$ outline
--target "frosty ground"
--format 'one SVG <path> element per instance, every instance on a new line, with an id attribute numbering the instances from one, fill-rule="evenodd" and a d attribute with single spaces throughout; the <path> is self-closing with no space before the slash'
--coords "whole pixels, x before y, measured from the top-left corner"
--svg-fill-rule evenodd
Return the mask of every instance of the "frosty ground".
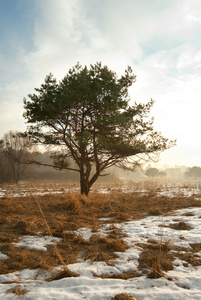
<path id="1" fill-rule="evenodd" d="M 36 269 L 33 270 L 28 268 L 20 271 L 0 275 L 0 299 L 54 299 L 77 300 L 81 299 L 100 300 L 108 300 L 120 293 L 127 293 L 133 295 L 138 300 L 178 300 L 201 299 L 201 240 L 201 207 L 190 207 L 173 211 L 165 215 L 153 215 L 147 216 L 138 220 L 127 220 L 124 222 L 115 222 L 115 227 L 121 229 L 126 235 L 122 238 L 130 246 L 123 252 L 117 252 L 118 257 L 110 263 L 102 261 L 94 261 L 82 259 L 78 259 L 75 263 L 69 264 L 68 268 L 80 276 L 64 278 L 57 280 L 47 281 L 49 270 L 43 272 Z M 174 257 L 172 270 L 164 272 L 164 276 L 157 278 L 148 278 L 145 266 L 139 270 L 139 257 L 143 250 L 143 245 L 150 244 L 150 241 L 154 241 L 159 244 L 166 244 L 170 245 L 170 254 Z M 43 236 L 39 235 L 23 235 L 13 245 L 17 248 L 21 247 L 46 251 L 48 245 L 60 243 L 61 238 L 48 236 Z M 106 236 L 111 229 L 108 216 L 101 219 L 102 224 L 95 233 L 89 228 L 85 227 L 77 229 L 75 233 L 79 234 L 84 240 L 89 241 L 94 234 L 102 236 Z M 200 189 L 192 188 L 173 188 L 159 189 L 158 196 L 169 197 L 185 193 L 190 198 L 193 194 L 199 201 L 200 197 Z M 110 278 L 116 274 L 121 274 L 130 270 L 138 272 L 141 276 L 126 279 Z M 189 225 L 189 230 L 179 228 L 177 229 L 170 225 L 183 223 Z M 196 264 L 184 259 L 186 253 L 191 253 L 191 259 L 195 258 Z M 1 262 L 7 258 L 6 254 L 0 253 Z M 17 288 L 22 291 L 24 290 L 27 292 L 18 296 Z M 5 189 L 2 189 L 2 197 L 4 197 Z M 195 252 L 193 245 L 199 246 Z M 56 269 L 63 268 L 58 265 Z M 180 256 L 176 255 L 179 250 Z M 123 191 L 125 194 L 126 190 L 124 187 Z"/>

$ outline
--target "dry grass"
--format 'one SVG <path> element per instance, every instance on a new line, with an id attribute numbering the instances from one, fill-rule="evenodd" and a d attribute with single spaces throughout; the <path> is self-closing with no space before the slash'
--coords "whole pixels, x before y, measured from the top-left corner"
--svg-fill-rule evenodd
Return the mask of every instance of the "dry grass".
<path id="1" fill-rule="evenodd" d="M 113 297 L 111 300 L 135 300 L 137 299 L 133 296 L 129 294 L 123 293 L 121 294 L 119 294 Z"/>
<path id="2" fill-rule="evenodd" d="M 8 290 L 7 293 L 12 293 L 18 296 L 22 296 L 28 293 L 28 290 L 27 290 L 20 285 L 19 284 L 17 285 L 13 288 Z"/>
<path id="3" fill-rule="evenodd" d="M 108 263 L 113 260 L 117 258 L 118 256 L 117 254 L 109 252 L 99 251 L 99 249 L 95 247 L 91 248 L 89 252 L 85 257 L 86 260 L 90 260 L 95 262 L 96 261 L 104 261 Z"/>
<path id="4" fill-rule="evenodd" d="M 192 212 L 187 212 L 183 214 L 181 215 L 183 216 L 194 216 L 196 215 Z"/>
<path id="5" fill-rule="evenodd" d="M 77 273 L 73 272 L 67 268 L 65 267 L 59 270 L 55 270 L 51 271 L 49 276 L 47 280 L 48 281 L 59 280 L 63 278 L 72 277 L 78 277 L 79 275 Z"/>
<path id="6" fill-rule="evenodd" d="M 118 257 L 118 255 L 114 252 L 124 252 L 128 247 L 127 243 L 121 239 L 117 236 L 113 236 L 113 238 L 105 236 L 93 235 L 90 240 L 90 243 L 86 250 L 85 259 L 88 259 L 92 261 L 104 261 L 108 263 L 112 260 Z"/>
<path id="7" fill-rule="evenodd" d="M 140 245 L 143 249 L 143 250 L 140 255 L 139 260 L 139 269 L 141 270 L 148 275 L 149 278 L 157 278 L 162 277 L 166 274 L 163 272 L 166 272 L 173 269 L 173 259 L 174 261 L 173 255 L 168 252 L 172 249 L 171 248 L 170 243 L 161 241 L 149 240 L 147 244 L 140 244 Z"/>
<path id="8" fill-rule="evenodd" d="M 113 238 L 113 239 L 118 237 L 119 238 L 127 237 L 127 234 L 121 229 L 117 227 L 113 224 L 108 228 L 108 236 L 109 238 Z"/>
<path id="9" fill-rule="evenodd" d="M 94 276 L 103 278 L 103 279 L 107 278 L 118 279 L 128 280 L 126 279 L 134 278 L 142 276 L 143 275 L 135 270 L 129 270 L 124 272 L 111 275 L 107 274 L 103 274 L 99 275 L 97 274 L 93 274 Z"/>
<path id="10" fill-rule="evenodd" d="M 193 252 L 196 253 L 201 251 L 201 243 L 190 243 L 190 245 L 193 249 Z"/>
<path id="11" fill-rule="evenodd" d="M 46 270 L 61 265 L 61 256 L 64 264 L 74 263 L 78 258 L 89 259 L 93 261 L 98 261 L 102 260 L 108 263 L 118 256 L 115 252 L 124 252 L 128 247 L 122 239 L 125 235 L 122 231 L 115 227 L 115 222 L 131 220 L 137 220 L 151 214 L 167 214 L 176 209 L 201 206 L 201 202 L 191 197 L 178 196 L 173 198 L 159 197 L 153 191 L 149 193 L 134 192 L 130 193 L 123 193 L 120 191 L 112 191 L 108 194 L 101 194 L 95 191 L 90 194 L 88 198 L 82 196 L 77 193 L 68 193 L 59 185 L 60 194 L 47 194 L 50 187 L 46 186 L 46 192 L 43 196 L 35 195 L 30 195 L 22 197 L 13 197 L 11 193 L 16 187 L 9 187 L 9 192 L 2 198 L 0 198 L 0 222 L 1 226 L 0 239 L 0 251 L 8 255 L 8 259 L 0 260 L 0 273 L 3 274 L 27 268 L 36 269 L 38 268 Z M 46 251 L 30 250 L 24 247 L 16 248 L 12 243 L 16 242 L 24 235 L 50 235 L 50 229 L 53 236 L 62 238 L 61 242 L 57 244 L 57 248 L 54 246 L 48 246 Z M 106 237 L 101 237 L 94 234 L 89 241 L 84 240 L 82 236 L 77 236 L 73 232 L 82 227 L 87 227 L 96 232 L 103 223 L 99 218 L 109 218 L 104 223 L 112 224 Z M 151 257 L 150 249 L 143 249 L 148 252 L 141 255 L 141 267 L 145 266 L 145 257 Z M 155 248 L 154 253 L 155 257 L 162 251 L 160 262 L 162 270 L 171 267 L 163 267 L 162 257 L 164 251 Z M 151 262 L 146 262 L 147 264 L 156 269 Z M 42 216 L 39 207 L 40 206 L 44 216 Z M 60 256 L 58 256 L 57 249 Z"/>
<path id="12" fill-rule="evenodd" d="M 98 247 L 102 250 L 105 250 L 113 252 L 124 252 L 128 247 L 127 243 L 118 237 L 116 236 L 112 237 L 114 238 L 104 237 L 106 236 L 93 235 L 90 240 L 90 243 L 91 241 L 92 245 L 96 245 Z"/>
<path id="13" fill-rule="evenodd" d="M 180 222 L 172 224 L 169 225 L 170 228 L 176 230 L 190 230 L 194 228 L 190 226 L 190 225 L 183 221 L 180 221 Z"/>
<path id="14" fill-rule="evenodd" d="M 185 253 L 185 251 L 181 251 L 177 250 L 179 251 L 173 255 L 181 260 L 186 262 L 185 264 L 183 263 L 184 266 L 188 267 L 189 264 L 193 266 L 193 267 L 200 266 L 201 266 L 201 258 L 198 256 L 197 258 L 191 251 L 190 253 L 188 249 L 187 248 Z"/>
<path id="15" fill-rule="evenodd" d="M 6 246 L 6 248 L 4 244 L 2 249 L 1 247 L 1 252 L 5 253 L 9 256 L 8 257 L 7 259 L 1 261 L 0 269 L 0 273 L 2 274 L 6 274 L 9 272 L 14 272 L 17 270 L 21 270 L 29 268 L 33 269 L 37 269 L 39 268 L 45 270 L 52 268 L 52 266 L 56 266 L 60 263 L 56 258 L 54 255 L 53 248 L 48 250 L 49 251 L 44 251 L 32 250 L 24 248 L 18 248 L 14 247 L 12 244 Z"/>

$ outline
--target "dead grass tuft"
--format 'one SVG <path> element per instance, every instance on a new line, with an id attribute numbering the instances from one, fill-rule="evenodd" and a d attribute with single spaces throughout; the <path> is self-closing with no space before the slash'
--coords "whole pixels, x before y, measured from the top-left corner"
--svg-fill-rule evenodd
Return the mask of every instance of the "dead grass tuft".
<path id="1" fill-rule="evenodd" d="M 118 214 L 114 217 L 118 220 L 116 221 L 120 221 L 120 222 L 129 220 L 131 218 L 130 214 L 126 212 L 123 212 Z"/>
<path id="2" fill-rule="evenodd" d="M 189 264 L 193 266 L 193 267 L 200 266 L 201 266 L 201 258 L 199 257 L 195 257 L 193 254 L 193 253 L 186 252 L 182 251 L 183 252 L 178 251 L 175 255 L 177 257 L 181 260 L 186 262 L 187 264 L 186 266 L 188 266 L 188 264 Z"/>
<path id="3" fill-rule="evenodd" d="M 190 243 L 189 245 L 193 248 L 193 252 L 196 252 L 194 253 L 199 252 L 201 251 L 201 243 Z"/>
<path id="4" fill-rule="evenodd" d="M 152 240 L 150 244 L 143 244 L 139 245 L 143 248 L 143 250 L 140 255 L 139 260 L 139 269 L 142 270 L 146 271 L 147 268 L 150 272 L 147 272 L 149 278 L 158 278 L 163 277 L 165 273 L 163 273 L 173 269 L 173 255 L 169 254 L 169 252 L 171 248 L 169 242 L 154 242 Z"/>
<path id="5" fill-rule="evenodd" d="M 50 281 L 59 280 L 63 278 L 73 277 L 77 277 L 80 276 L 76 273 L 72 271 L 68 268 L 67 267 L 63 267 L 63 268 L 59 270 L 55 270 L 51 272 L 49 277 L 48 277 L 47 281 Z"/>
<path id="6" fill-rule="evenodd" d="M 113 239 L 118 237 L 119 238 L 127 237 L 127 235 L 122 229 L 117 227 L 113 225 L 111 225 L 108 229 L 109 233 L 108 234 L 108 238 L 109 238 Z"/>
<path id="7" fill-rule="evenodd" d="M 196 215 L 192 212 L 187 212 L 183 214 L 181 215 L 183 216 L 194 216 Z"/>
<path id="8" fill-rule="evenodd" d="M 79 212 L 80 208 L 81 208 L 81 204 L 79 200 L 80 199 L 78 199 L 74 198 L 76 199 L 71 199 L 61 204 L 60 207 L 64 209 L 64 210 L 73 211 L 73 213 L 78 212 Z"/>
<path id="9" fill-rule="evenodd" d="M 84 239 L 81 234 L 80 234 L 76 236 L 74 242 L 78 244 L 79 245 L 90 245 L 90 242 Z"/>
<path id="10" fill-rule="evenodd" d="M 94 261 L 98 262 L 96 261 L 106 261 L 104 262 L 108 263 L 118 257 L 118 255 L 113 253 L 103 252 L 105 251 L 100 251 L 98 248 L 94 247 L 95 248 L 91 248 L 90 251 L 85 257 L 86 260 L 91 260 L 92 262 Z"/>
<path id="11" fill-rule="evenodd" d="M 152 210 L 148 212 L 148 215 L 153 216 L 158 216 L 162 214 L 160 210 L 156 209 L 154 210 Z"/>
<path id="12" fill-rule="evenodd" d="M 7 293 L 13 293 L 17 295 L 18 296 L 22 296 L 28 293 L 28 290 L 27 290 L 20 285 L 19 284 L 14 287 L 14 288 L 7 290 Z"/>
<path id="13" fill-rule="evenodd" d="M 135 300 L 137 299 L 133 296 L 129 294 L 123 293 L 121 294 L 119 294 L 113 297 L 111 300 Z"/>
<path id="14" fill-rule="evenodd" d="M 181 221 L 179 222 L 174 224 L 170 224 L 170 226 L 168 226 L 172 229 L 179 230 L 190 230 L 194 228 L 190 226 L 190 225 L 183 221 Z"/>
<path id="15" fill-rule="evenodd" d="M 117 238 L 113 240 L 109 247 L 112 251 L 117 252 L 122 252 L 127 251 L 125 250 L 129 248 L 127 243 L 121 239 L 119 238 Z"/>
<path id="16" fill-rule="evenodd" d="M 8 248 L 7 246 L 7 251 L 2 251 L 2 252 L 7 254 L 8 258 L 2 261 L 2 263 L 0 266 L 0 273 L 3 274 L 7 274 L 9 269 L 9 272 L 20 271 L 24 269 L 30 268 L 35 269 L 42 269 L 46 270 L 52 268 L 50 267 L 55 266 L 58 264 L 58 260 L 55 259 L 53 253 L 54 249 L 52 246 L 48 247 L 52 249 L 48 251 L 44 251 L 32 250 L 20 247 L 9 246 Z"/>
<path id="17" fill-rule="evenodd" d="M 19 221 L 15 226 L 14 224 L 14 229 L 16 229 L 16 231 L 22 234 L 26 234 L 28 232 L 26 231 L 27 225 L 25 221 Z"/>
<path id="18" fill-rule="evenodd" d="M 126 242 L 119 238 L 118 237 L 110 238 L 106 236 L 93 235 L 90 240 L 90 242 L 94 245 L 95 245 L 100 248 L 100 250 L 106 251 L 117 252 L 124 252 L 127 248 L 128 250 L 128 246 Z"/>
<path id="19" fill-rule="evenodd" d="M 94 274 L 94 276 L 103 278 L 104 279 L 108 278 L 117 279 L 128 280 L 126 279 L 134 278 L 142 276 L 143 275 L 135 270 L 129 270 L 124 272 L 111 275 L 107 274 L 102 274 L 100 275 Z"/>

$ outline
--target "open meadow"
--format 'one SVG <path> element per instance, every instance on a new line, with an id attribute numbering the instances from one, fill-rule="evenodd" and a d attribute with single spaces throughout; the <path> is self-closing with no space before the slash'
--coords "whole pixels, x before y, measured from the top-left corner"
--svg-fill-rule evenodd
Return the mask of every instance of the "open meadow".
<path id="1" fill-rule="evenodd" d="M 17 185 L 0 185 L 0 299 L 52 299 L 79 300 L 83 299 L 98 300 L 120 300 L 133 299 L 127 295 L 132 295 L 138 300 L 178 300 L 201 299 L 201 186 L 199 182 L 142 181 L 136 182 L 95 185 L 88 198 L 79 194 L 79 187 L 76 183 L 34 182 L 22 182 Z"/>

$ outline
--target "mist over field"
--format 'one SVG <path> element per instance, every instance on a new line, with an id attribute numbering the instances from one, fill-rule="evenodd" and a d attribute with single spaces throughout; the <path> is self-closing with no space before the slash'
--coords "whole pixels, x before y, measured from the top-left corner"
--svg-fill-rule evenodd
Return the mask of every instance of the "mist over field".
<path id="1" fill-rule="evenodd" d="M 115 183 L 123 183 L 135 181 L 142 181 L 151 180 L 157 182 L 162 182 L 174 180 L 186 181 L 195 180 L 199 180 L 201 177 L 201 168 L 197 166 L 192 167 L 182 166 L 169 167 L 166 163 L 162 168 L 157 168 L 157 165 L 153 163 L 152 164 L 148 163 L 148 164 L 140 166 L 136 166 L 135 171 L 126 171 L 121 169 L 117 167 L 112 167 L 108 170 L 104 172 L 104 176 L 99 177 L 98 183 L 104 183 L 108 185 Z M 42 181 L 50 181 L 73 182 L 79 185 L 79 176 L 76 172 L 65 170 L 57 170 L 51 167 L 43 166 L 38 166 L 34 164 L 28 167 L 25 172 L 20 179 L 22 181 Z M 0 183 L 12 183 L 13 179 L 12 170 L 8 171 L 9 162 L 7 162 L 5 166 L 1 165 L 0 179 Z M 48 164 L 52 163 L 48 153 L 42 153 L 37 155 L 37 160 L 44 163 Z M 7 175 L 3 176 L 7 171 Z M 4 173 L 4 168 L 6 170 Z"/>

